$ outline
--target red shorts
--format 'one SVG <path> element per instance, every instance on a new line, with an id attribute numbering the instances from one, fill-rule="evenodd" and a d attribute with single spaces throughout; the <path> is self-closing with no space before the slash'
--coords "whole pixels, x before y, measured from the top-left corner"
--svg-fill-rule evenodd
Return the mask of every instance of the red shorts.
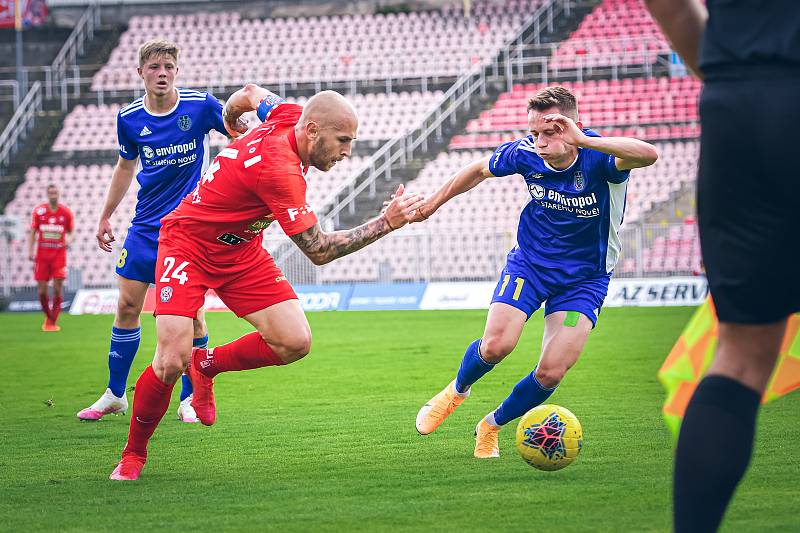
<path id="1" fill-rule="evenodd" d="M 48 281 L 51 279 L 65 279 L 67 271 L 66 266 L 66 253 L 61 254 L 56 254 L 49 257 L 45 256 L 43 257 L 37 256 L 34 268 L 34 277 L 36 281 Z"/>
<path id="2" fill-rule="evenodd" d="M 228 252 L 225 262 L 213 259 L 207 247 L 181 234 L 173 225 L 167 238 L 162 230 L 160 234 L 156 267 L 156 300 L 155 315 L 175 315 L 195 318 L 198 310 L 204 305 L 205 295 L 208 289 L 214 289 L 220 298 L 237 316 L 241 317 L 290 299 L 297 299 L 296 293 L 273 259 L 262 246 L 247 246 L 235 261 Z"/>

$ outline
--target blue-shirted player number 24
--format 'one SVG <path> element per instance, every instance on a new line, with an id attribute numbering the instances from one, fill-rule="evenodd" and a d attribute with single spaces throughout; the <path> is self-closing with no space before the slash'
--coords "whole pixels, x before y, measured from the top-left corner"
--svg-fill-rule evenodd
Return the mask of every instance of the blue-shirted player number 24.
<path id="1" fill-rule="evenodd" d="M 524 278 L 516 277 L 514 281 L 516 286 L 512 298 L 515 301 L 519 300 L 524 283 L 525 279 Z M 510 281 L 511 277 L 508 273 L 503 277 L 503 281 L 498 293 L 498 296 L 503 296 Z"/>
<path id="2" fill-rule="evenodd" d="M 184 261 L 176 267 L 175 266 L 176 261 L 174 257 L 165 257 L 164 262 L 165 269 L 163 274 L 159 281 L 162 283 L 170 283 L 170 278 L 178 281 L 180 285 L 184 285 L 188 280 L 188 276 L 184 270 L 189 265 L 189 261 Z"/>

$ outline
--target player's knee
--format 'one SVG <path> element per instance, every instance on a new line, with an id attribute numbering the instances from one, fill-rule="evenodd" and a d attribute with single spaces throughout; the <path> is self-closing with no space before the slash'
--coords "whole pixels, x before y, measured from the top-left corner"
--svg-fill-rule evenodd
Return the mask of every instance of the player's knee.
<path id="1" fill-rule="evenodd" d="M 568 369 L 566 366 L 560 365 L 540 365 L 536 368 L 535 376 L 537 380 L 543 387 L 550 388 L 556 387 L 564 377 Z"/>
<path id="2" fill-rule="evenodd" d="M 311 348 L 312 338 L 310 330 L 303 330 L 294 332 L 282 340 L 278 343 L 264 339 L 268 344 L 272 345 L 275 352 L 282 360 L 288 364 L 303 358 L 309 353 Z"/>
<path id="3" fill-rule="evenodd" d="M 155 358 L 152 364 L 153 369 L 157 377 L 166 383 L 175 383 L 185 370 L 186 364 L 183 362 L 189 358 L 188 354 L 162 349 Z"/>
<path id="4" fill-rule="evenodd" d="M 137 301 L 124 294 L 120 293 L 118 301 L 117 316 L 119 323 L 122 324 L 138 323 L 139 316 L 142 308 L 142 303 Z"/>
<path id="5" fill-rule="evenodd" d="M 480 354 L 482 359 L 488 363 L 496 364 L 513 351 L 515 344 L 505 339 L 501 336 L 490 336 L 492 335 L 483 337 L 480 347 Z"/>

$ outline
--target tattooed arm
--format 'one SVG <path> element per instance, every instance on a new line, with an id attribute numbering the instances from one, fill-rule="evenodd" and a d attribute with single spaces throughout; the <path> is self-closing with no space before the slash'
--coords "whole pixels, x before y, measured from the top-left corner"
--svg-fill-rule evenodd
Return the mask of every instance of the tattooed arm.
<path id="1" fill-rule="evenodd" d="M 338 258 L 356 251 L 368 245 L 391 232 L 386 218 L 381 216 L 353 229 L 325 233 L 318 224 L 301 233 L 291 236 L 291 238 L 297 245 L 311 260 L 316 266 L 326 264 Z"/>
<path id="2" fill-rule="evenodd" d="M 414 218 L 416 211 L 424 202 L 424 198 L 418 194 L 403 195 L 404 187 L 400 184 L 394 197 L 384 212 L 378 217 L 355 228 L 327 233 L 323 232 L 318 223 L 305 231 L 290 237 L 314 264 L 319 265 L 326 264 L 338 258 L 354 252 L 372 243 L 391 232 L 407 224 Z"/>

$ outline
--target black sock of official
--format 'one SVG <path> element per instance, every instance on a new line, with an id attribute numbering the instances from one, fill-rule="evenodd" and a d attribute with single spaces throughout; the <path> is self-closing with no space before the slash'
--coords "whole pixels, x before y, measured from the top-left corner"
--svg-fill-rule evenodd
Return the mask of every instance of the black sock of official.
<path id="1" fill-rule="evenodd" d="M 674 525 L 676 533 L 700 532 L 705 533 L 716 531 L 737 485 L 747 469 L 752 451 L 760 395 L 755 391 L 730 378 L 719 376 L 708 376 L 701 381 L 687 407 L 680 432 L 676 454 L 674 478 Z"/>

